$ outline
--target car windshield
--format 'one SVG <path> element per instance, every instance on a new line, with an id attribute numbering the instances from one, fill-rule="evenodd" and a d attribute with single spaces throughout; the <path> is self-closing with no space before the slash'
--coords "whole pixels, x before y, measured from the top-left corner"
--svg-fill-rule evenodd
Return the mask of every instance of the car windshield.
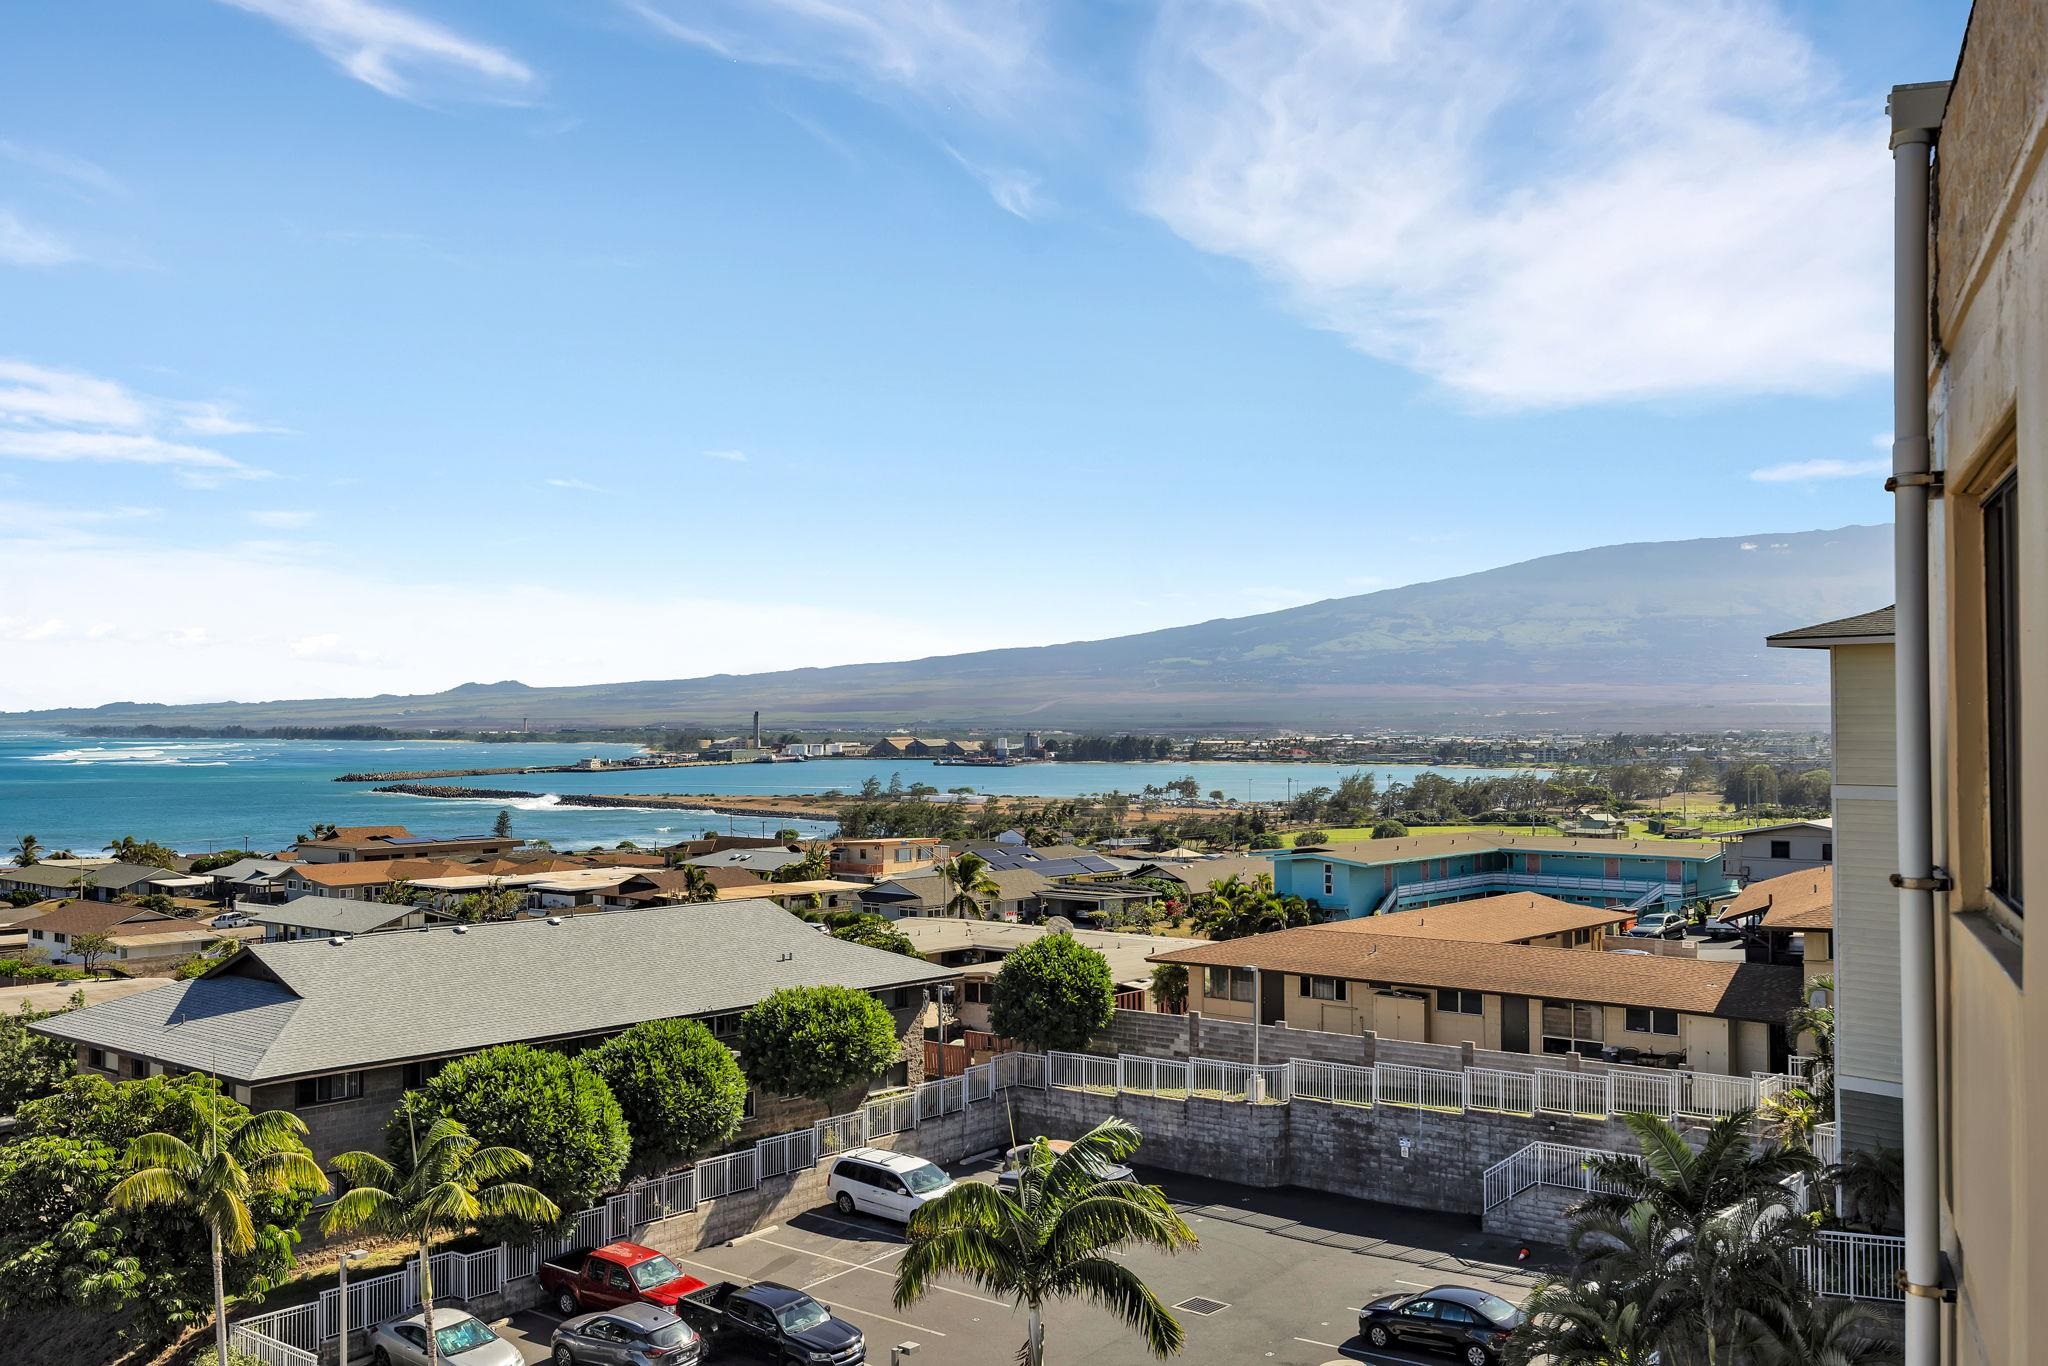
<path id="1" fill-rule="evenodd" d="M 677 1266 L 666 1256 L 658 1254 L 646 1260 L 635 1264 L 630 1269 L 631 1278 L 638 1289 L 645 1290 L 678 1279 L 682 1274 Z"/>
<path id="2" fill-rule="evenodd" d="M 483 1346 L 497 1340 L 497 1335 L 481 1321 L 473 1318 L 467 1318 L 452 1325 L 437 1328 L 435 1335 L 441 1353 L 445 1356 L 455 1354 Z"/>
<path id="3" fill-rule="evenodd" d="M 805 1296 L 777 1310 L 776 1318 L 785 1333 L 799 1333 L 815 1327 L 827 1321 L 829 1315 L 823 1305 Z"/>
<path id="4" fill-rule="evenodd" d="M 1471 1304 L 1482 1316 L 1495 1323 L 1506 1323 L 1513 1319 L 1518 1312 L 1512 1304 L 1496 1296 L 1482 1292 L 1475 1292 L 1475 1297 Z"/>
<path id="5" fill-rule="evenodd" d="M 950 1179 L 943 1170 L 932 1164 L 925 1163 L 906 1169 L 901 1174 L 909 1190 L 916 1194 L 928 1194 L 942 1189 L 950 1184 Z"/>

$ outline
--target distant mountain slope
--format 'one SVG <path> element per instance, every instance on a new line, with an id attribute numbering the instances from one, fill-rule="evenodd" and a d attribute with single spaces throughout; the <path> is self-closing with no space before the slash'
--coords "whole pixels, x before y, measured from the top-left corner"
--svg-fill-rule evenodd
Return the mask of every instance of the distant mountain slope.
<path id="1" fill-rule="evenodd" d="M 669 681 L 536 689 L 519 683 L 469 684 L 426 696 L 167 706 L 131 703 L 0 717 L 16 723 L 329 724 L 356 722 L 426 727 L 686 722 L 732 724 L 758 706 L 771 724 L 1137 726 L 1452 724 L 1817 724 L 1824 715 L 1825 670 L 1807 653 L 1765 649 L 1765 634 L 1878 606 L 1891 600 L 1891 529 L 1853 526 L 1836 530 L 1619 545 L 1560 554 L 1469 575 L 1266 613 L 1107 639 L 896 662 Z"/>

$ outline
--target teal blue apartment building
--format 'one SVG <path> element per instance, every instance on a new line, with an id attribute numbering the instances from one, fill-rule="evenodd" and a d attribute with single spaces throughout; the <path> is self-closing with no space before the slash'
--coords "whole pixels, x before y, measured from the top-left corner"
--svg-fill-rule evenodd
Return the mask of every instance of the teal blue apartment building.
<path id="1" fill-rule="evenodd" d="M 1345 919 L 1514 892 L 1531 892 L 1578 904 L 1625 909 L 1636 913 L 1679 908 L 1691 901 L 1734 896 L 1739 880 L 1724 865 L 1724 847 L 1715 842 L 1498 835 L 1464 832 L 1270 851 L 1276 892 L 1301 897 Z"/>

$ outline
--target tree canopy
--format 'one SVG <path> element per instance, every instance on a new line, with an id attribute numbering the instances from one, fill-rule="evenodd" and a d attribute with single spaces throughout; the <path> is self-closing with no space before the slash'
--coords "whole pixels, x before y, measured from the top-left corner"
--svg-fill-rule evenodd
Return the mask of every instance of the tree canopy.
<path id="1" fill-rule="evenodd" d="M 921 957 L 911 938 L 881 916 L 867 914 L 853 917 L 832 926 L 831 934 L 838 939 L 911 957 Z"/>
<path id="2" fill-rule="evenodd" d="M 890 1012 L 869 993 L 834 985 L 784 988 L 773 993 L 743 1016 L 740 1028 L 742 1060 L 748 1078 L 766 1092 L 827 1098 L 873 1078 L 900 1057 L 900 1042 Z"/>
<path id="3" fill-rule="evenodd" d="M 995 977 L 990 1013 L 992 1029 L 1034 1051 L 1080 1049 L 1113 1018 L 1115 985 L 1105 956 L 1065 934 L 1045 934 L 1007 957 Z"/>
<path id="4" fill-rule="evenodd" d="M 619 1103 L 631 1135 L 634 1160 L 645 1169 L 692 1156 L 732 1136 L 742 1121 L 748 1082 L 733 1053 L 696 1020 L 668 1019 L 644 1022 L 611 1037 L 582 1055 L 582 1060 L 607 1083 Z"/>
<path id="5" fill-rule="evenodd" d="M 418 1090 L 408 1092 L 385 1132 L 393 1165 L 403 1170 L 410 1162 L 411 1145 L 442 1115 L 456 1119 L 480 1145 L 513 1148 L 532 1159 L 530 1183 L 566 1212 L 579 1211 L 618 1183 L 632 1153 L 632 1140 L 620 1103 L 602 1077 L 582 1060 L 522 1043 L 485 1049 L 450 1063 Z"/>

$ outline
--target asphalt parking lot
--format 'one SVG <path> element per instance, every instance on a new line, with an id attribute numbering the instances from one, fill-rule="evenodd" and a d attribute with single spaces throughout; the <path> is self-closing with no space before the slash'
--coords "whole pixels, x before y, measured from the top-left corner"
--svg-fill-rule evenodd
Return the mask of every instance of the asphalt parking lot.
<path id="1" fill-rule="evenodd" d="M 1127 1260 L 1170 1306 L 1205 1299 L 1222 1307 L 1175 1309 L 1188 1337 L 1182 1360 L 1194 1363 L 1272 1362 L 1277 1366 L 1315 1366 L 1348 1360 L 1402 1366 L 1448 1358 L 1369 1350 L 1356 1336 L 1356 1307 L 1381 1295 L 1455 1284 L 1484 1288 L 1519 1303 L 1533 1282 L 1533 1268 L 1515 1265 L 1516 1245 L 1481 1233 L 1470 1218 L 1440 1216 L 1298 1190 L 1257 1190 L 1160 1172 L 1140 1172 L 1164 1187 L 1200 1239 L 1200 1248 L 1174 1257 L 1138 1251 Z M 894 1268 L 904 1246 L 900 1229 L 823 1207 L 728 1243 L 675 1259 L 703 1280 L 772 1280 L 803 1288 L 866 1332 L 869 1362 L 885 1365 L 894 1344 L 916 1342 L 915 1366 L 984 1366 L 1010 1360 L 1023 1339 L 1023 1315 L 964 1284 L 945 1285 L 906 1310 L 893 1305 Z M 1046 1329 L 1049 1360 L 1112 1366 L 1153 1361 L 1131 1334 L 1105 1312 L 1077 1302 L 1051 1306 Z M 545 1361 L 555 1316 L 532 1310 L 500 1326 L 531 1362 Z M 956 1169 L 957 1176 L 989 1177 L 985 1166 Z"/>

